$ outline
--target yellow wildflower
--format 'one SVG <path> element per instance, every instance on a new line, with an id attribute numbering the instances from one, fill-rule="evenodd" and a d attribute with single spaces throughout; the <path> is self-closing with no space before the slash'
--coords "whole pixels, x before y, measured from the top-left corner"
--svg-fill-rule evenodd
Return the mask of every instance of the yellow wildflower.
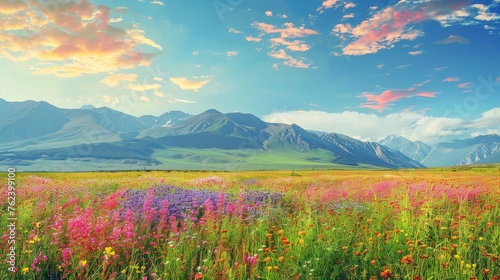
<path id="1" fill-rule="evenodd" d="M 105 249 L 104 254 L 108 256 L 112 256 L 116 254 L 115 253 L 112 247 L 105 247 Z"/>

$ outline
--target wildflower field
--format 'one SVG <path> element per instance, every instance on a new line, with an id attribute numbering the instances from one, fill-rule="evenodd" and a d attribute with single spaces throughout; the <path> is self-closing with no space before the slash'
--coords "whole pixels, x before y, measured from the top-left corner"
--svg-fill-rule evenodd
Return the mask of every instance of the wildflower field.
<path id="1" fill-rule="evenodd" d="M 2 210 L 2 264 L 0 270 L 1 279 L 228 279 L 500 279 L 500 170 L 498 166 L 488 168 L 411 170 L 349 171 L 169 172 L 59 173 L 18 173 L 16 181 L 16 272 L 8 271 L 9 233 L 7 218 L 7 178 L 5 173 L 0 175 Z"/>

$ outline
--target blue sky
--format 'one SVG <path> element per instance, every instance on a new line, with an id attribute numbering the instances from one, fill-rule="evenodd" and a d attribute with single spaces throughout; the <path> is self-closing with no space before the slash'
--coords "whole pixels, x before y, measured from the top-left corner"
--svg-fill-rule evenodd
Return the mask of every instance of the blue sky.
<path id="1" fill-rule="evenodd" d="M 485 133 L 499 133 L 500 111 L 500 23 L 500 1 L 429 0 L 411 1 L 273 1 L 227 0 L 204 1 L 186 0 L 136 1 L 49 1 L 45 5 L 37 1 L 0 0 L 0 97 L 9 101 L 44 100 L 63 108 L 77 108 L 85 104 L 110 107 L 136 116 L 147 114 L 158 115 L 170 110 L 181 110 L 194 115 L 212 107 L 224 112 L 238 111 L 252 113 L 269 121 L 295 123 L 311 129 L 340 132 L 362 139 L 374 140 L 389 133 L 402 134 L 412 139 L 440 139 L 450 137 L 465 137 Z"/>

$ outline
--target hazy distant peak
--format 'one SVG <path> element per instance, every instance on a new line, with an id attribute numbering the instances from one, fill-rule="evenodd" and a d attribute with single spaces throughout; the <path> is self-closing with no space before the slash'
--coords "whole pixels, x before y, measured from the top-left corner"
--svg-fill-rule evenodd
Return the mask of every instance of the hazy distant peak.
<path id="1" fill-rule="evenodd" d="M 222 114 L 222 113 L 215 109 L 209 109 L 204 112 L 202 113 L 217 114 Z"/>
<path id="2" fill-rule="evenodd" d="M 87 105 L 83 105 L 79 108 L 82 109 L 91 110 L 96 109 L 96 107 L 92 105 L 86 104 Z"/>

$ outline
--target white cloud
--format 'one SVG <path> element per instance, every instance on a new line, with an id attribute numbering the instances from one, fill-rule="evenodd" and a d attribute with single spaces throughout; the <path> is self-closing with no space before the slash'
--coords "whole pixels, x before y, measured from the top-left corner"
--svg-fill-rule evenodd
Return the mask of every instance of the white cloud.
<path id="1" fill-rule="evenodd" d="M 272 11 L 267 11 L 266 10 L 265 15 L 271 17 L 273 15 Z"/>
<path id="2" fill-rule="evenodd" d="M 170 97 L 168 101 L 170 103 L 182 103 L 191 104 L 196 102 L 189 100 L 181 99 Z"/>
<path id="3" fill-rule="evenodd" d="M 226 53 L 227 57 L 231 57 L 236 56 L 239 54 L 237 51 L 227 51 Z"/>
<path id="4" fill-rule="evenodd" d="M 123 21 L 123 18 L 112 18 L 108 21 L 111 23 L 118 23 Z"/>
<path id="5" fill-rule="evenodd" d="M 144 101 L 145 102 L 150 102 L 150 99 L 146 96 L 140 96 L 140 100 Z"/>
<path id="6" fill-rule="evenodd" d="M 471 122 L 470 127 L 480 128 L 484 128 L 492 126 L 497 126 L 500 122 L 500 107 L 497 107 L 483 113 L 481 117 L 476 119 L 475 120 Z"/>
<path id="7" fill-rule="evenodd" d="M 243 32 L 234 28 L 229 28 L 228 32 L 238 34 L 242 33 Z"/>
<path id="8" fill-rule="evenodd" d="M 495 108 L 483 113 L 482 117 L 476 119 L 472 121 L 466 121 L 458 117 L 443 117 L 427 116 L 422 113 L 408 111 L 381 116 L 376 114 L 369 114 L 352 111 L 346 111 L 338 113 L 332 113 L 321 111 L 312 110 L 308 111 L 303 110 L 291 111 L 277 112 L 264 116 L 263 120 L 269 122 L 290 124 L 295 123 L 304 128 L 319 131 L 339 133 L 365 141 L 376 141 L 390 134 L 395 134 L 403 136 L 411 140 L 419 140 L 427 143 L 432 144 L 451 139 L 472 137 L 473 133 L 483 134 L 487 133 L 500 122 L 500 108 Z"/>
<path id="9" fill-rule="evenodd" d="M 151 1 L 150 3 L 152 4 L 164 6 L 164 3 L 160 1 Z"/>

